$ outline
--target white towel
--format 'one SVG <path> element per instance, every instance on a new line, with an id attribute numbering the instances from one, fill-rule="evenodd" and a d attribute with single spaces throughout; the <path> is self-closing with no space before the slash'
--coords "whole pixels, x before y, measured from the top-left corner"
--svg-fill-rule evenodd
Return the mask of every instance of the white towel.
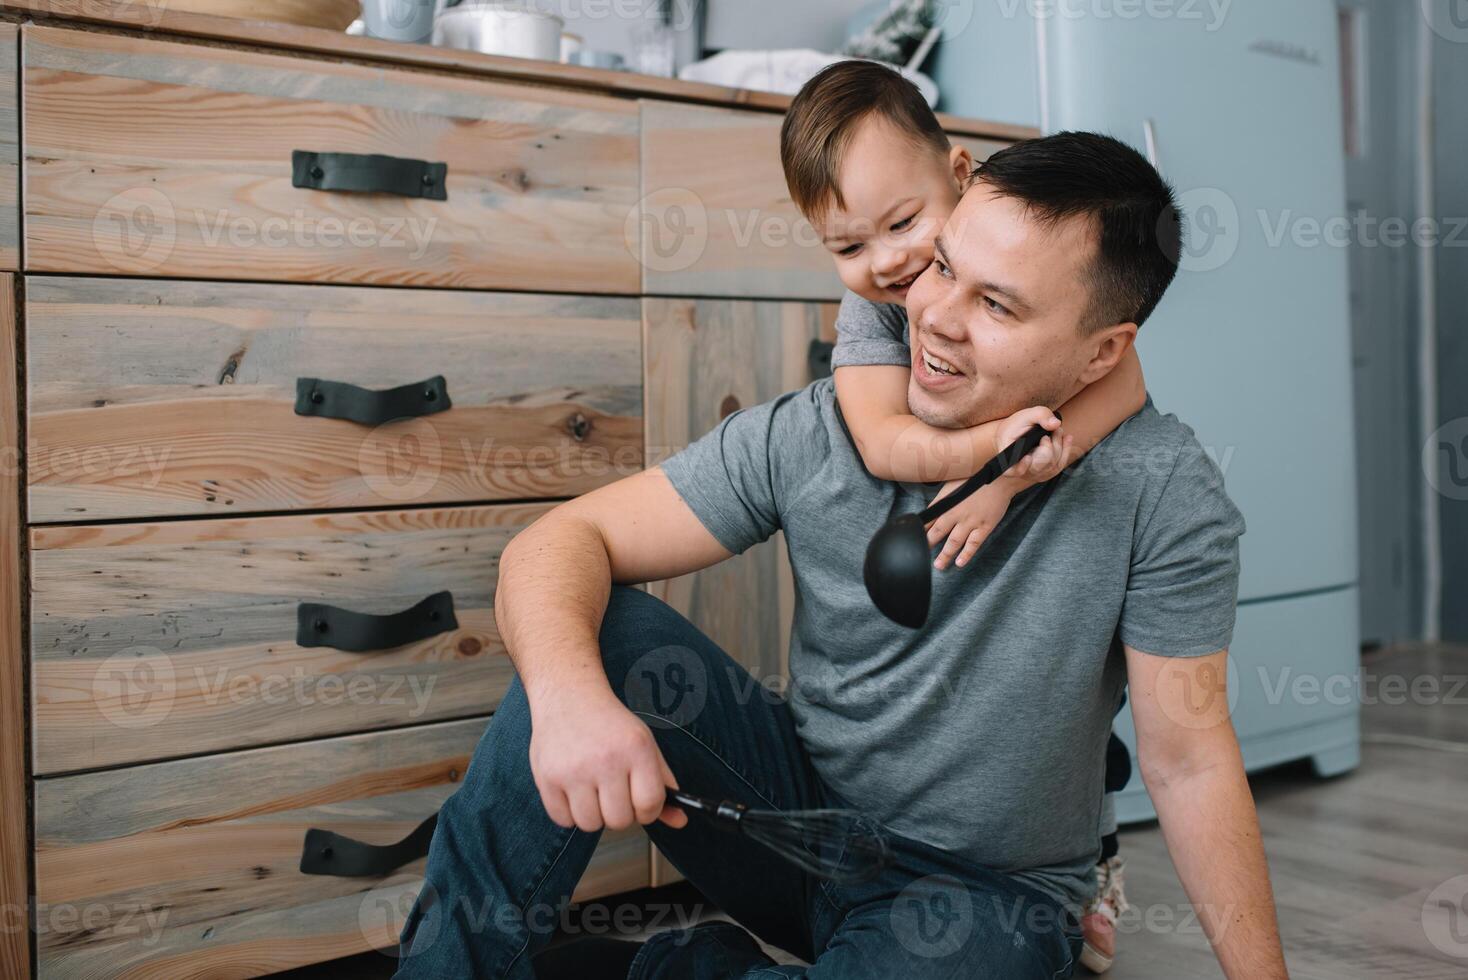
<path id="1" fill-rule="evenodd" d="M 780 50 L 729 50 L 686 66 L 678 72 L 680 79 L 705 82 L 738 88 L 790 94 L 795 94 L 805 82 L 827 65 L 850 59 L 846 56 L 825 53 L 810 49 L 784 49 Z M 920 72 L 892 66 L 914 83 L 930 106 L 936 106 L 939 92 L 932 79 Z"/>

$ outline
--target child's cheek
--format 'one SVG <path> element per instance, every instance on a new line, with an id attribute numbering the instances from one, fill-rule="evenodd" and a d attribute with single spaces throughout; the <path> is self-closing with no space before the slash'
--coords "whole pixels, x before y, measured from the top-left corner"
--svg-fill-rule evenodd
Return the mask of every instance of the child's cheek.
<path id="1" fill-rule="evenodd" d="M 908 245 L 909 259 L 914 263 L 921 263 L 922 271 L 926 271 L 931 265 L 934 259 L 934 247 L 931 239 L 916 239 Z"/>
<path id="2" fill-rule="evenodd" d="M 838 270 L 843 286 L 864 299 L 876 303 L 890 303 L 893 299 L 883 291 L 878 289 L 873 281 L 868 266 L 852 261 L 851 263 L 838 263 Z"/>

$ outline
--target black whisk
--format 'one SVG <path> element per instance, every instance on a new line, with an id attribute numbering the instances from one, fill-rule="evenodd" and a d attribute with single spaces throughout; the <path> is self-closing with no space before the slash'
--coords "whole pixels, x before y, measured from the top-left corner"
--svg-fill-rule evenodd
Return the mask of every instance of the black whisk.
<path id="1" fill-rule="evenodd" d="M 739 803 L 704 798 L 670 788 L 667 794 L 668 804 L 705 815 L 719 828 L 744 835 L 766 847 L 790 863 L 814 875 L 842 884 L 869 881 L 891 862 L 891 852 L 885 835 L 878 824 L 854 810 L 830 809 L 783 811 L 751 809 Z"/>

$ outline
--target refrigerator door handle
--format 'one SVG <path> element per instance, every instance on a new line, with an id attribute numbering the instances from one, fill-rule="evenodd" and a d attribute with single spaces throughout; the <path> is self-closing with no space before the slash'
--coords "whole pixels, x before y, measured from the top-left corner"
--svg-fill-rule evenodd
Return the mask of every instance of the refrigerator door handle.
<path id="1" fill-rule="evenodd" d="M 1153 118 L 1145 118 L 1143 122 L 1143 129 L 1146 157 L 1153 167 L 1161 170 L 1158 160 L 1156 128 Z"/>

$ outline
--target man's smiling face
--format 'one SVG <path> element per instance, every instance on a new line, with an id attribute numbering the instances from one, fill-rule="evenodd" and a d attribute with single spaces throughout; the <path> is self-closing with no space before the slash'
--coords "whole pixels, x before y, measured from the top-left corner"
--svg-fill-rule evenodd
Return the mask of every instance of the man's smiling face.
<path id="1" fill-rule="evenodd" d="M 1081 216 L 1047 224 L 1029 213 L 1022 202 L 998 194 L 980 180 L 966 192 L 938 236 L 933 264 L 915 281 L 907 296 L 912 357 L 909 403 L 913 415 L 931 425 L 953 429 L 1003 417 L 1030 405 L 1058 407 L 1086 383 L 1080 376 L 1096 352 L 1101 335 L 1082 330 L 1093 297 L 1089 276 L 1098 247 L 1094 221 Z"/>

